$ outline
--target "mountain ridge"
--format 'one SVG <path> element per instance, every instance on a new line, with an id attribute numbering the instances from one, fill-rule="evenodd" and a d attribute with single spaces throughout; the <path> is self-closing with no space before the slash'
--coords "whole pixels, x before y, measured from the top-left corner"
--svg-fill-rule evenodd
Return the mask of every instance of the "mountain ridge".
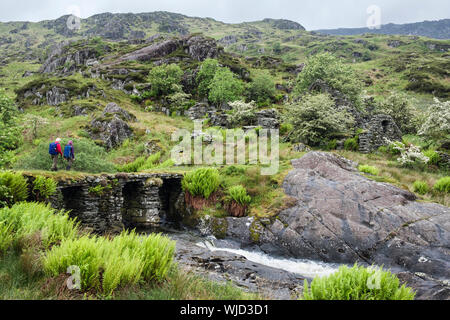
<path id="1" fill-rule="evenodd" d="M 370 29 L 365 27 L 357 28 L 345 28 L 327 29 L 313 30 L 316 32 L 329 35 L 355 35 L 368 33 L 371 34 L 399 35 L 422 36 L 437 39 L 441 39 L 445 40 L 450 39 L 450 19 L 442 19 L 438 20 L 426 21 L 412 23 L 400 24 L 389 23 L 389 24 L 382 25 L 380 29 Z"/>

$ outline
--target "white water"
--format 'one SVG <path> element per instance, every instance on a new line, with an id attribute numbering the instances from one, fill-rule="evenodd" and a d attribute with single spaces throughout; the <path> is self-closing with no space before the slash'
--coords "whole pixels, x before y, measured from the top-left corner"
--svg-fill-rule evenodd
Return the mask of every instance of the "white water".
<path id="1" fill-rule="evenodd" d="M 210 241 L 198 242 L 197 246 L 208 249 L 211 251 L 224 251 L 243 256 L 248 260 L 256 263 L 274 268 L 283 270 L 301 275 L 310 278 L 327 276 L 337 271 L 339 266 L 325 263 L 302 259 L 293 259 L 275 258 L 263 253 L 254 251 L 248 251 L 240 249 L 216 248 Z"/>

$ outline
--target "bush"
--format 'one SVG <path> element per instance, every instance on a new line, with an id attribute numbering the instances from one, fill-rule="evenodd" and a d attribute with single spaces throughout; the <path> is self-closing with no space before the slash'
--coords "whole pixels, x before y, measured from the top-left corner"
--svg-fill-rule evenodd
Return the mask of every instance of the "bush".
<path id="1" fill-rule="evenodd" d="M 178 89 L 182 79 L 183 73 L 182 69 L 176 64 L 171 64 L 167 65 L 163 65 L 155 67 L 150 71 L 148 80 L 151 84 L 151 92 L 154 97 L 159 97 L 171 94 L 181 90 Z"/>
<path id="2" fill-rule="evenodd" d="M 211 102 L 219 105 L 226 102 L 230 102 L 234 101 L 239 100 L 243 92 L 244 88 L 242 81 L 236 78 L 236 77 L 229 69 L 225 67 L 226 68 L 219 68 L 215 74 L 209 86 L 209 93 L 208 97 Z"/>
<path id="3" fill-rule="evenodd" d="M 359 138 L 357 137 L 353 137 L 355 138 L 350 138 L 345 141 L 344 144 L 344 149 L 350 151 L 358 151 L 359 149 Z"/>
<path id="4" fill-rule="evenodd" d="M 68 213 L 63 211 L 57 212 L 49 206 L 39 203 L 22 203 L 12 206 L 14 207 L 0 209 L 0 221 L 6 221 L 11 225 L 10 229 L 14 236 L 14 241 L 16 244 L 27 237 L 39 233 L 44 248 L 47 248 L 65 239 L 71 239 L 75 238 L 78 232 L 78 225 L 74 220 L 70 219 Z"/>
<path id="5" fill-rule="evenodd" d="M 37 202 L 38 201 L 44 201 L 46 200 L 55 193 L 57 188 L 57 184 L 54 180 L 50 178 L 46 178 L 42 176 L 37 176 L 33 182 L 33 186 L 32 191 Z"/>
<path id="6" fill-rule="evenodd" d="M 423 152 L 424 156 L 428 158 L 429 158 L 429 160 L 428 164 L 433 165 L 439 165 L 440 159 L 440 155 L 434 150 L 430 149 L 428 150 Z"/>
<path id="7" fill-rule="evenodd" d="M 424 195 L 428 193 L 429 191 L 429 187 L 427 183 L 423 181 L 415 181 L 413 185 L 413 189 L 415 193 L 416 192 L 422 195 Z"/>
<path id="8" fill-rule="evenodd" d="M 44 269 L 49 276 L 56 276 L 65 272 L 69 266 L 76 266 L 80 267 L 81 288 L 84 292 L 90 289 L 102 290 L 106 294 L 110 295 L 118 286 L 137 284 L 140 280 L 149 280 L 163 281 L 173 265 L 175 242 L 162 235 L 154 234 L 145 237 L 138 235 L 134 232 L 125 232 L 111 240 L 104 238 L 87 236 L 76 239 L 63 241 L 60 245 L 52 248 L 44 258 Z"/>
<path id="9" fill-rule="evenodd" d="M 300 102 L 294 103 L 287 106 L 287 110 L 284 116 L 284 120 L 288 123 L 292 124 L 293 128 L 289 138 L 294 142 L 302 142 L 311 146 L 316 146 L 322 143 L 322 141 L 329 141 L 336 138 L 340 138 L 350 133 L 350 128 L 353 123 L 352 117 L 347 111 L 339 111 L 335 109 L 333 100 L 328 94 L 320 94 L 316 95 L 305 95 Z"/>
<path id="10" fill-rule="evenodd" d="M 357 105 L 360 105 L 360 95 L 362 88 L 362 82 L 358 78 L 351 66 L 347 65 L 341 60 L 329 53 L 320 53 L 309 58 L 304 69 L 298 76 L 294 90 L 295 93 L 301 95 L 309 91 L 310 86 L 318 80 L 324 81 L 329 86 L 347 96 L 351 101 Z"/>
<path id="11" fill-rule="evenodd" d="M 182 187 L 184 191 L 188 191 L 192 196 L 200 196 L 207 199 L 217 190 L 221 182 L 220 174 L 217 169 L 209 168 L 202 168 L 194 171 L 188 172 L 184 177 L 182 181 Z"/>
<path id="12" fill-rule="evenodd" d="M 305 279 L 303 298 L 305 300 L 413 300 L 415 296 L 414 291 L 404 285 L 400 286 L 399 279 L 389 271 L 385 271 L 381 268 L 365 268 L 356 264 L 351 268 L 342 265 L 337 272 L 327 277 L 319 278 L 315 278 L 308 287 L 308 283 Z"/>
<path id="13" fill-rule="evenodd" d="M 130 163 L 120 166 L 116 167 L 117 171 L 122 172 L 130 173 L 144 171 L 142 170 L 147 170 L 158 167 L 158 164 L 161 157 L 161 153 L 159 152 L 147 157 L 143 156 L 138 158 L 134 161 Z"/>
<path id="14" fill-rule="evenodd" d="M 448 176 L 443 178 L 442 178 L 435 183 L 434 187 L 433 187 L 435 191 L 445 193 L 450 193 L 450 177 Z"/>
<path id="15" fill-rule="evenodd" d="M 198 84 L 198 92 L 201 97 L 208 97 L 210 89 L 210 85 L 216 73 L 219 68 L 219 64 L 217 60 L 213 59 L 206 59 L 201 65 L 199 72 L 197 73 L 196 80 Z"/>
<path id="16" fill-rule="evenodd" d="M 0 205 L 7 206 L 12 206 L 13 204 L 27 200 L 28 196 L 28 188 L 27 181 L 21 173 L 15 173 L 8 171 L 0 172 Z"/>
<path id="17" fill-rule="evenodd" d="M 376 167 L 367 165 L 360 165 L 358 168 L 359 171 L 365 173 L 373 175 L 375 175 L 375 176 L 379 174 L 379 170 Z"/>
<path id="18" fill-rule="evenodd" d="M 253 100 L 249 103 L 245 103 L 244 101 L 237 101 L 229 103 L 232 108 L 232 111 L 228 118 L 229 121 L 232 126 L 247 125 L 253 125 L 256 119 L 256 112 L 257 108 Z"/>
<path id="19" fill-rule="evenodd" d="M 450 130 L 450 101 L 442 102 L 435 98 L 434 103 L 427 110 L 426 118 L 419 131 L 419 135 L 434 139 L 437 141 L 444 139 L 449 134 Z"/>
<path id="20" fill-rule="evenodd" d="M 248 206 L 251 202 L 251 197 L 247 194 L 247 190 L 242 185 L 238 185 L 236 186 L 230 187 L 227 191 L 227 195 L 226 200 L 229 201 L 234 201 L 239 204 L 243 206 Z"/>
<path id="21" fill-rule="evenodd" d="M 19 112 L 13 101 L 3 92 L 5 91 L 0 91 L 0 168 L 7 166 L 12 162 L 13 158 L 10 151 L 16 149 L 19 145 L 21 141 L 22 136 L 21 131 L 17 124 L 17 117 Z"/>
<path id="22" fill-rule="evenodd" d="M 72 169 L 76 171 L 92 173 L 112 173 L 116 171 L 114 165 L 110 162 L 106 160 L 107 156 L 105 149 L 96 145 L 93 141 L 86 139 L 73 139 L 76 159 L 73 164 Z M 14 167 L 18 169 L 33 170 L 48 170 L 51 168 L 52 162 L 50 155 L 48 153 L 48 147 L 50 142 L 41 142 L 37 148 L 27 155 L 17 161 Z M 63 159 L 59 158 L 58 163 L 58 168 L 66 168 L 66 163 Z M 65 138 L 61 143 L 62 148 L 69 141 Z"/>
<path id="23" fill-rule="evenodd" d="M 248 90 L 248 99 L 251 101 L 256 101 L 259 105 L 260 103 L 264 104 L 268 101 L 270 102 L 274 97 L 276 93 L 275 84 L 273 79 L 268 71 L 262 71 L 257 73 L 253 80 L 249 85 Z"/>

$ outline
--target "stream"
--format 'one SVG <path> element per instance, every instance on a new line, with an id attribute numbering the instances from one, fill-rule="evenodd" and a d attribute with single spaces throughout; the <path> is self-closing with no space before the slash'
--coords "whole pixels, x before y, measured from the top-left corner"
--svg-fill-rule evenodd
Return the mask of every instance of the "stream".
<path id="1" fill-rule="evenodd" d="M 196 273 L 202 275 L 211 280 L 221 282 L 230 280 L 239 287 L 251 292 L 257 292 L 270 299 L 279 299 L 284 300 L 295 299 L 302 290 L 304 279 L 310 280 L 314 278 L 330 275 L 338 269 L 339 265 L 304 259 L 297 259 L 271 256 L 261 251 L 258 247 L 246 248 L 241 248 L 240 244 L 231 240 L 219 240 L 213 237 L 202 237 L 188 230 L 183 231 L 170 229 L 163 229 L 162 233 L 176 241 L 176 261 L 187 270 L 192 270 Z"/>

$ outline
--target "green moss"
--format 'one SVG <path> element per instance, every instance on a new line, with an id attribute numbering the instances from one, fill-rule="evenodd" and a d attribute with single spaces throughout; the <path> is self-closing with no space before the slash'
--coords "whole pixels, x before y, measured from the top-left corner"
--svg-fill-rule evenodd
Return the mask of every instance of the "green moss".
<path id="1" fill-rule="evenodd" d="M 212 219 L 211 217 L 211 228 L 214 236 L 218 239 L 223 239 L 226 237 L 228 228 L 228 223 L 226 219 L 222 218 L 217 218 L 213 217 Z"/>
<path id="2" fill-rule="evenodd" d="M 251 241 L 252 240 L 255 243 L 259 243 L 260 241 L 261 235 L 264 231 L 264 227 L 257 218 L 251 224 L 249 228 Z"/>

